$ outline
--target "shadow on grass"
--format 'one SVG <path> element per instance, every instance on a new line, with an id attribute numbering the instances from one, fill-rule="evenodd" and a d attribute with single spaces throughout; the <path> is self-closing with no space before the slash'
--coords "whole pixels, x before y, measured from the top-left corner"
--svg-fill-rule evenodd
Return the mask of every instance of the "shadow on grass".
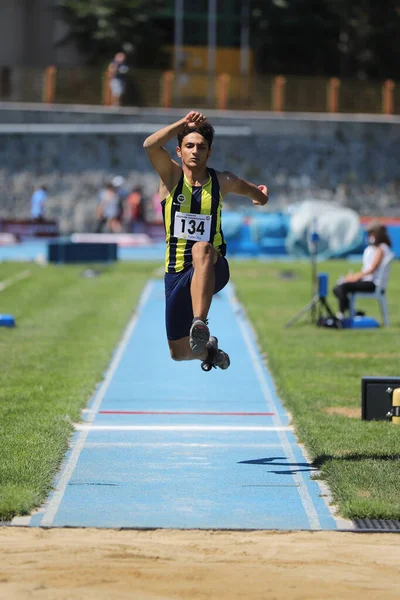
<path id="1" fill-rule="evenodd" d="M 304 471 L 307 472 L 311 472 L 315 471 L 317 467 L 313 464 L 305 462 L 291 463 L 287 461 L 286 457 L 269 457 L 256 459 L 251 460 L 241 461 L 237 464 L 263 465 L 273 467 L 281 466 L 288 467 L 293 467 L 285 471 L 281 469 L 277 470 L 270 470 L 267 472 L 273 473 L 279 475 L 292 475 L 296 473 Z"/>
<path id="2" fill-rule="evenodd" d="M 326 462 L 334 460 L 345 461 L 354 461 L 373 460 L 396 461 L 400 460 L 400 454 L 347 454 L 342 456 L 324 455 L 318 456 L 312 463 L 302 462 L 291 463 L 287 461 L 286 457 L 270 457 L 241 461 L 237 464 L 260 465 L 274 467 L 282 466 L 283 467 L 289 467 L 289 469 L 284 469 L 275 470 L 271 469 L 267 471 L 279 475 L 292 475 L 299 472 L 314 472 L 320 469 Z"/>
<path id="3" fill-rule="evenodd" d="M 349 453 L 341 456 L 329 455 L 324 454 L 316 457 L 312 463 L 313 466 L 318 469 L 322 467 L 326 462 L 334 460 L 343 461 L 355 461 L 353 462 L 368 460 L 392 461 L 396 461 L 400 460 L 400 454 L 389 454 L 357 453 L 353 454 Z"/>

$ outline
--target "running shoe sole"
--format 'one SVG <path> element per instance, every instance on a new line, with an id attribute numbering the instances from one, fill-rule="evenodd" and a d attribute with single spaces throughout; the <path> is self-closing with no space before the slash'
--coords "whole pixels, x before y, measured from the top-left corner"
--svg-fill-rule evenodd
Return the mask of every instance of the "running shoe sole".
<path id="1" fill-rule="evenodd" d="M 208 326 L 201 319 L 196 319 L 192 324 L 190 331 L 190 347 L 193 353 L 198 354 L 202 353 L 206 348 L 207 344 L 209 340 L 210 334 Z"/>

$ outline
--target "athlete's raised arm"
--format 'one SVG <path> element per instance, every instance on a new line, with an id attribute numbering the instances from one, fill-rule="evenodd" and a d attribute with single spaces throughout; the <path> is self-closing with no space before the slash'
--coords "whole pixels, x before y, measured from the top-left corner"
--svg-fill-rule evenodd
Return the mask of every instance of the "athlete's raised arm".
<path id="1" fill-rule="evenodd" d="M 218 177 L 220 182 L 222 195 L 225 195 L 231 192 L 243 196 L 249 197 L 252 201 L 254 205 L 265 205 L 268 201 L 268 188 L 264 185 L 257 186 L 244 180 L 228 171 L 218 172 Z"/>
<path id="2" fill-rule="evenodd" d="M 176 136 L 186 127 L 193 128 L 201 126 L 206 120 L 205 116 L 198 112 L 191 111 L 182 119 L 157 131 L 144 140 L 143 146 L 146 151 L 153 166 L 169 191 L 177 183 L 182 172 L 180 165 L 172 159 L 163 145 Z"/>

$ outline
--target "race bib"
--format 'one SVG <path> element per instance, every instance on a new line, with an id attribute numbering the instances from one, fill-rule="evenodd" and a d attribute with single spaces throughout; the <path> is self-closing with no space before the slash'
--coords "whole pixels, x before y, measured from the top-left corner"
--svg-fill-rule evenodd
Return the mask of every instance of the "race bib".
<path id="1" fill-rule="evenodd" d="M 174 237 L 195 241 L 203 241 L 208 242 L 210 241 L 211 219 L 210 215 L 191 214 L 191 213 L 176 212 L 174 222 Z"/>

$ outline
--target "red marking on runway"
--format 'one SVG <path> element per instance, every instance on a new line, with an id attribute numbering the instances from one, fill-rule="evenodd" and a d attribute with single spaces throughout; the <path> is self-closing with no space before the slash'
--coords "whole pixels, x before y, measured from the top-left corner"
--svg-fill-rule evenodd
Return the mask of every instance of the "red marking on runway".
<path id="1" fill-rule="evenodd" d="M 268 412 L 192 412 L 170 411 L 113 411 L 103 410 L 98 412 L 99 414 L 140 415 L 198 415 L 221 416 L 272 416 L 276 413 Z"/>

